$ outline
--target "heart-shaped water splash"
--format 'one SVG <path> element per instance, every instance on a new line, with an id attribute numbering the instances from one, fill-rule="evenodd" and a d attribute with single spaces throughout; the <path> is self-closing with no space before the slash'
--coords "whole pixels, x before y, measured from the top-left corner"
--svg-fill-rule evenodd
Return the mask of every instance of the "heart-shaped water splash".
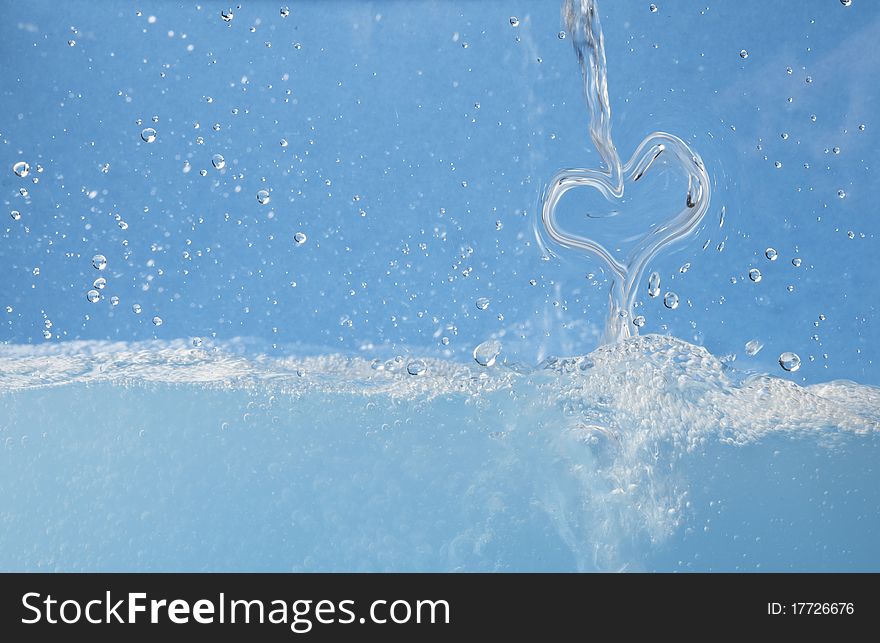
<path id="1" fill-rule="evenodd" d="M 601 259 L 612 272 L 612 285 L 604 340 L 609 343 L 637 334 L 637 328 L 631 322 L 636 289 L 648 263 L 660 250 L 695 230 L 708 209 L 710 197 L 710 181 L 701 158 L 676 136 L 661 132 L 652 133 L 642 141 L 626 164 L 622 165 L 611 137 L 611 111 L 608 97 L 604 43 L 595 0 L 566 0 L 563 9 L 565 23 L 574 45 L 583 74 L 585 94 L 591 118 L 590 129 L 591 138 L 606 167 L 602 169 L 569 169 L 558 172 L 544 192 L 541 219 L 543 229 L 550 240 L 562 246 L 592 253 Z M 678 164 L 687 178 L 687 193 L 682 195 L 682 210 L 666 221 L 648 228 L 637 239 L 623 262 L 617 259 L 600 243 L 594 239 L 564 230 L 557 222 L 556 209 L 562 196 L 572 188 L 582 186 L 595 189 L 610 202 L 623 199 L 625 184 L 638 182 L 662 156 L 667 163 Z"/>

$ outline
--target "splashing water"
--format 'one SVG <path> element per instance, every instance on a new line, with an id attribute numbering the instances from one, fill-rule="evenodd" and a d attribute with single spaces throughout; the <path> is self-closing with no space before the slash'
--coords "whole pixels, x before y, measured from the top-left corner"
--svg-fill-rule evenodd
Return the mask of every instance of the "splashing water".
<path id="1" fill-rule="evenodd" d="M 611 108 L 608 93 L 604 41 L 595 0 L 566 0 L 563 9 L 564 21 L 574 47 L 583 76 L 584 92 L 590 116 L 590 137 L 604 164 L 602 169 L 567 169 L 559 171 L 544 190 L 541 217 L 543 228 L 550 240 L 561 246 L 596 255 L 609 267 L 613 276 L 604 339 L 607 343 L 618 341 L 638 332 L 629 322 L 639 281 L 648 263 L 659 251 L 694 231 L 707 211 L 710 199 L 710 181 L 702 160 L 682 139 L 662 131 L 650 134 L 641 142 L 626 164 L 622 165 L 611 135 Z M 572 188 L 584 186 L 598 190 L 609 202 L 622 199 L 626 184 L 638 182 L 662 156 L 671 158 L 680 165 L 687 179 L 687 191 L 683 198 L 684 207 L 676 216 L 644 233 L 623 261 L 618 260 L 600 243 L 588 237 L 567 231 L 557 221 L 556 208 L 563 196 Z"/>

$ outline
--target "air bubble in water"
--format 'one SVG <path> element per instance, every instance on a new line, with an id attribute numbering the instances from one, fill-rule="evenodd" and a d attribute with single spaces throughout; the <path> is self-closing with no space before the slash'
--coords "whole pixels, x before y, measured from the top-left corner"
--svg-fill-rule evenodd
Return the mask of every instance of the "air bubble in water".
<path id="1" fill-rule="evenodd" d="M 514 27 L 518 27 L 520 23 L 519 24 L 519 19 L 515 16 L 510 16 L 509 21 L 510 25 Z"/>
<path id="2" fill-rule="evenodd" d="M 655 13 L 658 11 L 658 8 L 656 4 L 650 4 L 649 7 L 650 12 Z"/>
<path id="3" fill-rule="evenodd" d="M 801 258 L 797 257 L 796 257 L 792 259 L 792 265 L 795 267 L 800 267 L 802 263 L 802 262 Z"/>
<path id="4" fill-rule="evenodd" d="M 847 7 L 851 6 L 852 2 L 852 0 L 840 0 L 841 4 L 846 7 Z"/>
<path id="5" fill-rule="evenodd" d="M 304 244 L 307 240 L 307 235 L 301 231 L 296 233 L 295 233 L 293 238 L 296 245 L 298 246 Z"/>
<path id="6" fill-rule="evenodd" d="M 227 8 L 229 9 L 221 10 L 220 14 L 223 21 L 227 22 L 227 23 L 232 21 L 234 17 L 234 14 L 231 8 Z"/>
<path id="7" fill-rule="evenodd" d="M 845 198 L 846 197 L 846 193 L 843 189 L 839 189 L 837 193 L 838 197 L 841 199 Z"/>
<path id="8" fill-rule="evenodd" d="M 157 137 L 157 133 L 155 129 L 151 127 L 143 129 L 141 133 L 141 137 L 144 142 L 149 143 L 153 143 Z"/>
<path id="9" fill-rule="evenodd" d="M 93 287 L 99 290 L 103 290 L 106 286 L 106 279 L 103 277 L 98 277 L 93 283 Z"/>
<path id="10" fill-rule="evenodd" d="M 212 164 L 216 169 L 221 170 L 225 168 L 226 164 L 224 157 L 220 154 L 215 154 L 212 158 Z"/>
<path id="11" fill-rule="evenodd" d="M 11 211 L 10 215 L 13 220 L 17 221 L 21 219 L 21 214 L 18 210 L 15 210 Z"/>
<path id="12" fill-rule="evenodd" d="M 100 254 L 98 254 L 92 257 L 92 264 L 94 268 L 98 270 L 102 270 L 106 269 L 107 265 L 107 260 L 105 256 Z"/>
<path id="13" fill-rule="evenodd" d="M 679 296 L 675 292 L 669 291 L 664 296 L 664 303 L 665 307 L 673 310 L 677 308 L 679 304 Z"/>
<path id="14" fill-rule="evenodd" d="M 640 328 L 644 326 L 646 322 L 646 318 L 642 315 L 638 315 L 633 318 L 632 322 L 636 327 Z"/>
<path id="15" fill-rule="evenodd" d="M 18 177 L 22 178 L 27 177 L 30 171 L 30 167 L 28 163 L 24 161 L 18 161 L 13 166 L 13 171 Z"/>
<path id="16" fill-rule="evenodd" d="M 655 271 L 650 274 L 648 281 L 648 293 L 651 298 L 657 297 L 660 293 L 660 283 L 661 279 L 659 273 Z"/>
<path id="17" fill-rule="evenodd" d="M 52 332 L 48 330 L 43 330 L 42 333 L 43 337 L 47 340 L 52 338 Z"/>
<path id="18" fill-rule="evenodd" d="M 778 258 L 778 254 L 776 250 L 772 247 L 768 247 L 765 251 L 765 255 L 768 260 L 774 261 Z"/>
<path id="19" fill-rule="evenodd" d="M 407 363 L 407 372 L 411 375 L 419 375 L 425 371 L 427 367 L 424 361 L 420 360 L 415 360 Z"/>
<path id="20" fill-rule="evenodd" d="M 262 205 L 266 205 L 271 201 L 270 194 L 266 189 L 262 189 L 257 191 L 256 196 L 257 201 Z"/>
<path id="21" fill-rule="evenodd" d="M 759 269 L 755 268 L 749 269 L 748 275 L 750 280 L 756 283 L 760 282 L 762 279 L 762 275 Z"/>
<path id="22" fill-rule="evenodd" d="M 479 297 L 475 302 L 476 307 L 480 310 L 485 310 L 489 307 L 490 301 L 489 299 L 484 297 Z"/>
<path id="23" fill-rule="evenodd" d="M 283 138 L 280 141 L 281 148 L 282 147 L 288 147 L 289 143 L 288 143 L 287 139 Z"/>
<path id="24" fill-rule="evenodd" d="M 756 339 L 752 339 L 745 344 L 745 349 L 746 353 L 750 356 L 754 356 L 759 353 L 762 349 L 764 345 L 762 342 Z"/>
<path id="25" fill-rule="evenodd" d="M 473 349 L 473 359 L 480 365 L 486 367 L 490 367 L 494 365 L 498 356 L 502 349 L 501 343 L 497 340 L 487 340 Z"/>
<path id="26" fill-rule="evenodd" d="M 290 12 L 289 7 L 285 6 L 280 9 L 280 15 L 285 18 L 289 16 Z"/>
<path id="27" fill-rule="evenodd" d="M 558 39 L 563 40 L 566 38 L 566 32 L 564 31 L 559 31 L 557 35 Z"/>
<path id="28" fill-rule="evenodd" d="M 114 307 L 119 305 L 120 301 L 119 297 L 114 295 L 110 299 L 111 306 L 115 306 Z"/>
<path id="29" fill-rule="evenodd" d="M 786 372 L 796 372 L 800 367 L 801 360 L 798 355 L 789 351 L 785 351 L 779 357 L 779 364 Z"/>
<path id="30" fill-rule="evenodd" d="M 744 49 L 742 49 L 739 54 L 742 59 L 747 59 L 749 55 L 748 51 Z"/>
<path id="31" fill-rule="evenodd" d="M 152 323 L 156 326 L 160 326 L 164 323 L 163 322 L 162 318 L 158 316 L 154 316 L 152 319 Z"/>
<path id="32" fill-rule="evenodd" d="M 195 348 L 199 348 L 202 346 L 203 342 L 201 338 L 199 337 L 194 337 L 192 340 L 192 344 Z"/>
<path id="33" fill-rule="evenodd" d="M 86 294 L 87 300 L 91 303 L 96 303 L 101 299 L 100 293 L 96 290 L 89 290 Z"/>
<path id="34" fill-rule="evenodd" d="M 138 314 L 142 313 L 142 308 L 140 304 L 136 303 L 132 305 L 132 309 L 133 313 Z"/>

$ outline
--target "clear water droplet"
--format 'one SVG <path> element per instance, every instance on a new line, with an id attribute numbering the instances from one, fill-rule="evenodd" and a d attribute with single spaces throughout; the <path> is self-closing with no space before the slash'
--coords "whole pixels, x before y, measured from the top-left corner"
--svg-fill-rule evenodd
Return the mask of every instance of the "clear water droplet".
<path id="1" fill-rule="evenodd" d="M 91 303 L 97 303 L 101 298 L 100 294 L 97 290 L 89 290 L 86 294 L 87 300 Z"/>
<path id="2" fill-rule="evenodd" d="M 141 133 L 141 137 L 144 142 L 148 143 L 152 143 L 156 140 L 157 136 L 157 132 L 153 127 L 149 127 L 143 129 Z"/>
<path id="3" fill-rule="evenodd" d="M 759 353 L 762 349 L 764 345 L 762 342 L 757 339 L 753 339 L 746 342 L 745 346 L 745 350 L 748 355 L 753 357 Z"/>
<path id="4" fill-rule="evenodd" d="M 742 49 L 739 54 L 742 59 L 747 59 L 749 55 L 748 51 L 744 49 Z"/>
<path id="5" fill-rule="evenodd" d="M 98 290 L 103 290 L 106 286 L 106 279 L 103 277 L 99 277 L 93 281 L 93 287 Z"/>
<path id="6" fill-rule="evenodd" d="M 473 359 L 480 365 L 486 367 L 490 367 L 494 365 L 498 356 L 502 349 L 501 341 L 496 340 L 487 340 L 473 349 Z"/>
<path id="7" fill-rule="evenodd" d="M 296 245 L 298 246 L 304 244 L 307 240 L 307 235 L 301 231 L 296 233 L 295 233 L 293 238 Z"/>
<path id="8" fill-rule="evenodd" d="M 648 281 L 648 292 L 649 296 L 653 298 L 657 297 L 660 293 L 660 287 L 661 279 L 659 273 L 655 271 L 650 274 Z"/>
<path id="9" fill-rule="evenodd" d="M 779 357 L 779 364 L 786 372 L 795 372 L 800 368 L 801 360 L 797 354 L 789 351 L 785 351 Z"/>
<path id="10" fill-rule="evenodd" d="M 28 163 L 24 161 L 18 161 L 13 166 L 13 171 L 18 177 L 22 178 L 27 177 L 30 171 L 30 167 Z"/>
<path id="11" fill-rule="evenodd" d="M 677 308 L 679 304 L 679 296 L 675 292 L 669 291 L 664 296 L 664 306 L 669 309 L 673 310 Z"/>
<path id="12" fill-rule="evenodd" d="M 93 255 L 92 264 L 94 268 L 98 270 L 102 270 L 106 269 L 107 265 L 107 260 L 105 256 L 101 254 Z"/>
<path id="13" fill-rule="evenodd" d="M 226 163 L 224 157 L 220 154 L 215 154 L 212 158 L 212 164 L 216 170 L 221 170 L 226 167 Z"/>
<path id="14" fill-rule="evenodd" d="M 777 251 L 773 247 L 768 247 L 765 251 L 765 255 L 768 260 L 772 261 L 776 261 L 778 257 Z"/>
<path id="15" fill-rule="evenodd" d="M 163 322 L 162 318 L 158 316 L 154 316 L 151 321 L 156 327 L 160 326 L 164 323 Z"/>
<path id="16" fill-rule="evenodd" d="M 479 297 L 475 302 L 476 307 L 480 310 L 485 310 L 489 307 L 490 303 L 490 299 L 483 297 Z"/>
<path id="17" fill-rule="evenodd" d="M 759 283 L 762 279 L 762 275 L 759 269 L 755 268 L 751 268 L 748 273 L 749 278 L 752 282 Z"/>
<path id="18" fill-rule="evenodd" d="M 427 367 L 424 361 L 420 360 L 412 360 L 407 365 L 407 372 L 411 375 L 420 375 L 426 371 Z"/>
<path id="19" fill-rule="evenodd" d="M 257 201 L 262 205 L 265 205 L 269 203 L 271 199 L 270 194 L 266 189 L 262 189 L 257 191 L 256 196 Z"/>

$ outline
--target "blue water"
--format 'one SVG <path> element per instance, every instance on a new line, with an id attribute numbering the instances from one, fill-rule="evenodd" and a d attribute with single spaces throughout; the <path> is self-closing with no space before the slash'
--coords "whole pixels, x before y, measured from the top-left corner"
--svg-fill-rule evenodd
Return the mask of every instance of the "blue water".
<path id="1" fill-rule="evenodd" d="M 856 0 L 852 6 L 713 2 L 687 8 L 674 3 L 600 3 L 615 143 L 624 160 L 651 131 L 673 132 L 700 154 L 711 181 L 711 203 L 696 233 L 655 255 L 645 271 L 661 276 L 658 298 L 640 281 L 633 312 L 646 318 L 638 336 L 602 348 L 611 276 L 599 261 L 562 247 L 549 253 L 534 233 L 543 189 L 559 168 L 598 168 L 603 164 L 590 139 L 579 70 L 556 3 L 540 7 L 498 2 L 239 2 L 227 23 L 217 3 L 40 3 L 9 5 L 0 29 L 0 196 L 0 262 L 0 570 L 878 570 L 880 405 L 878 357 L 876 173 L 872 170 L 878 125 L 877 62 L 868 52 L 880 34 L 880 7 Z M 630 192 L 620 207 L 653 216 L 681 209 L 680 186 L 662 174 L 643 191 Z M 564 204 L 571 228 L 613 245 L 617 219 L 580 221 L 576 198 Z M 491 367 L 475 362 L 474 347 L 496 340 L 502 350 Z M 778 362 L 784 351 L 798 354 L 801 368 L 786 372 Z M 680 297 L 674 310 L 662 304 L 667 290 Z"/>

